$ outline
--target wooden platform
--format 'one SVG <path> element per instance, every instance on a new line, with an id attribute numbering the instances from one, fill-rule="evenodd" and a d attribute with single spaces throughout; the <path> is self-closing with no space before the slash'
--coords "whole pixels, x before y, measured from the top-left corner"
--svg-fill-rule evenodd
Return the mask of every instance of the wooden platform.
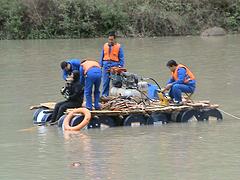
<path id="1" fill-rule="evenodd" d="M 189 110 L 194 109 L 198 110 L 205 109 L 215 109 L 219 107 L 219 105 L 217 104 L 212 104 L 208 101 L 198 101 L 194 102 L 190 102 L 185 104 L 186 105 L 177 106 L 173 104 L 171 104 L 168 106 L 161 106 L 159 102 L 152 102 L 151 104 L 147 105 L 142 105 L 125 107 L 120 110 L 111 110 L 107 109 L 99 110 L 95 110 L 91 111 L 91 113 L 94 117 L 94 115 L 103 116 L 101 115 L 110 116 L 123 116 L 133 114 L 150 114 L 154 112 L 169 113 L 177 112 L 185 110 Z M 39 105 L 31 106 L 30 108 L 31 110 L 35 109 L 44 108 L 51 110 L 53 110 L 56 103 L 54 102 L 49 102 L 45 103 L 40 103 Z M 73 110 L 74 109 L 68 109 L 66 113 L 67 113 Z"/>

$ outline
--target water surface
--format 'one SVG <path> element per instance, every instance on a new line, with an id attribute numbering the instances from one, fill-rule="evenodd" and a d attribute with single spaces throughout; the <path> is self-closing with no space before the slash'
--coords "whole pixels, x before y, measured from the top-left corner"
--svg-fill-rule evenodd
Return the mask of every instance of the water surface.
<path id="1" fill-rule="evenodd" d="M 240 138 L 239 133 L 240 121 L 224 114 L 224 121 L 220 123 L 214 121 L 198 123 L 194 122 L 182 124 L 172 123 L 160 126 L 124 127 L 101 129 L 92 129 L 72 134 L 68 134 L 55 127 L 32 127 L 32 113 L 28 106 L 50 101 L 58 101 L 63 99 L 59 91 L 63 84 L 59 65 L 61 61 L 70 58 L 81 58 L 90 57 L 98 59 L 105 39 L 81 39 L 79 40 L 37 40 L 15 41 L 0 41 L 0 79 L 1 96 L 0 105 L 1 128 L 0 135 L 0 157 L 1 161 L 0 172 L 0 179 L 115 179 L 178 179 L 182 180 L 191 179 L 229 179 L 240 179 L 239 169 L 240 165 Z M 198 37 L 174 37 L 131 39 L 117 39 L 123 44 L 126 58 L 126 66 L 129 71 L 145 77 L 155 78 L 163 87 L 170 75 L 165 65 L 168 60 L 173 59 L 189 66 L 197 78 L 197 89 L 193 99 L 209 100 L 221 105 L 221 109 L 240 117 L 240 101 L 239 97 L 240 87 L 239 79 L 240 55 L 240 35 L 227 35 L 229 36 L 204 38 Z M 72 167 L 73 162 L 80 162 L 80 167 Z M 27 127 L 27 131 L 18 131 Z"/>

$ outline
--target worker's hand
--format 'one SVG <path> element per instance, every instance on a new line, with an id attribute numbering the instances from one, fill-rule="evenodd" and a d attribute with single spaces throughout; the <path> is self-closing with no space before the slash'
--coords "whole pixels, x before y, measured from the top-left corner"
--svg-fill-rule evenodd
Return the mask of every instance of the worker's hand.
<path id="1" fill-rule="evenodd" d="M 167 86 L 161 91 L 164 93 L 172 87 L 172 84 L 167 84 Z"/>

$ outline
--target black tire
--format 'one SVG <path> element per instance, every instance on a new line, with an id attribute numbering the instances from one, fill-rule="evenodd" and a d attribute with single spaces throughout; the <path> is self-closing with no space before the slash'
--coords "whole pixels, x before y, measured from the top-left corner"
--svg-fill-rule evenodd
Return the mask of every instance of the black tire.
<path id="1" fill-rule="evenodd" d="M 116 126 L 115 119 L 114 117 L 106 116 L 100 116 L 99 119 L 100 124 L 108 127 L 115 127 Z"/>
<path id="2" fill-rule="evenodd" d="M 153 112 L 147 119 L 147 124 L 151 124 L 156 125 L 166 124 L 168 121 L 167 115 L 163 113 L 157 112 Z"/>
<path id="3" fill-rule="evenodd" d="M 92 117 L 88 125 L 87 124 L 87 129 L 96 128 L 100 128 L 99 118 L 95 116 L 93 117 Z M 84 118 L 84 116 L 78 115 L 79 116 L 76 116 L 71 120 L 70 125 L 71 127 L 76 126 L 82 122 Z"/>
<path id="4" fill-rule="evenodd" d="M 145 125 L 147 124 L 146 117 L 143 115 L 132 115 L 134 114 L 127 116 L 125 120 L 124 121 L 123 125 L 126 126 L 138 126 Z"/>
<path id="5" fill-rule="evenodd" d="M 87 127 L 88 129 L 95 128 L 100 128 L 100 124 L 99 117 L 95 116 L 93 116 L 90 121 Z"/>
<path id="6" fill-rule="evenodd" d="M 36 112 L 35 115 L 35 120 L 32 122 L 35 124 L 41 125 L 45 125 L 48 121 L 50 121 L 52 114 L 52 112 L 49 112 L 49 111 L 45 109 L 40 109 L 42 110 L 38 109 L 40 110 Z"/>
<path id="7" fill-rule="evenodd" d="M 78 115 L 74 117 L 73 118 L 70 122 L 70 126 L 73 127 L 79 124 L 83 121 L 84 117 L 85 116 Z"/>
<path id="8" fill-rule="evenodd" d="M 206 110 L 203 114 L 202 116 L 203 120 L 204 120 L 208 121 L 209 119 L 209 117 L 214 117 L 218 120 L 222 120 L 223 118 L 222 114 L 221 113 L 218 109 L 208 109 L 210 110 Z"/>
<path id="9" fill-rule="evenodd" d="M 62 128 L 64 120 L 67 115 L 62 115 L 58 120 L 58 127 L 61 127 Z"/>
<path id="10" fill-rule="evenodd" d="M 180 116 L 178 120 L 180 120 L 176 122 L 187 122 L 192 118 L 194 117 L 196 113 L 195 110 L 187 110 L 182 112 L 181 111 Z"/>
<path id="11" fill-rule="evenodd" d="M 196 111 L 192 109 L 193 110 L 188 110 L 179 112 L 177 113 L 173 113 L 171 117 L 173 121 L 178 122 L 184 122 L 184 123 L 189 121 L 189 120 L 195 116 L 196 112 Z"/>
<path id="12" fill-rule="evenodd" d="M 46 108 L 38 108 L 40 109 L 36 109 L 33 115 L 33 121 L 36 122 L 37 121 L 37 117 L 41 111 L 46 110 Z"/>
<path id="13" fill-rule="evenodd" d="M 51 120 L 52 114 L 53 113 L 47 113 L 43 116 L 42 120 L 42 124 L 45 124 Z"/>

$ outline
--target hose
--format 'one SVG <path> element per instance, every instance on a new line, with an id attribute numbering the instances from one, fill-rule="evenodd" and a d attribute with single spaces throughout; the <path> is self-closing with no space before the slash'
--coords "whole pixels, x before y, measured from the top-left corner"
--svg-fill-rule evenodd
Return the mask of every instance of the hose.
<path id="1" fill-rule="evenodd" d="M 146 77 L 148 78 L 144 78 L 144 80 L 148 80 L 148 79 L 153 81 L 157 86 L 158 86 L 160 93 L 162 89 L 156 80 L 150 77 Z M 162 92 L 163 96 L 167 98 L 167 95 L 166 94 Z"/>
<path id="2" fill-rule="evenodd" d="M 162 89 L 156 80 L 150 77 L 146 78 L 143 78 L 147 80 L 149 80 L 147 79 L 152 80 L 158 87 L 160 91 Z"/>

